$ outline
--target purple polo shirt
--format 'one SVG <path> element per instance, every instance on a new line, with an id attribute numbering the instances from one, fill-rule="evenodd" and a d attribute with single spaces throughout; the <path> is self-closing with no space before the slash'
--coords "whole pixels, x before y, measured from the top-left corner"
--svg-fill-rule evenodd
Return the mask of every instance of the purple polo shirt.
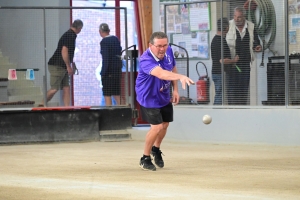
<path id="1" fill-rule="evenodd" d="M 136 91 L 137 98 L 136 98 L 140 105 L 147 108 L 160 108 L 166 106 L 170 101 L 170 87 L 171 81 L 166 80 L 162 80 L 152 75 L 151 76 L 151 72 L 154 68 L 159 66 L 163 69 L 168 71 L 172 71 L 172 70 L 176 64 L 172 50 L 169 46 L 164 57 L 161 61 L 156 56 L 152 54 L 152 53 L 149 47 L 139 59 L 140 63 L 138 76 L 137 76 L 135 89 Z"/>

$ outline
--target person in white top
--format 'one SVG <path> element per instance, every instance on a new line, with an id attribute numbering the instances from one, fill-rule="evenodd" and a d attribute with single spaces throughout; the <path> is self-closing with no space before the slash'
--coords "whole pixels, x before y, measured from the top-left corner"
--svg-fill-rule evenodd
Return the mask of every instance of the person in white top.
<path id="1" fill-rule="evenodd" d="M 229 30 L 226 36 L 226 40 L 230 49 L 231 57 L 234 58 L 237 54 L 239 57 L 239 61 L 228 71 L 227 82 L 227 87 L 228 105 L 248 105 L 248 96 L 250 77 L 250 63 L 255 59 L 254 52 L 260 52 L 262 49 L 260 42 L 253 23 L 245 19 L 245 10 L 239 6 L 234 9 L 234 19 L 229 21 Z"/>

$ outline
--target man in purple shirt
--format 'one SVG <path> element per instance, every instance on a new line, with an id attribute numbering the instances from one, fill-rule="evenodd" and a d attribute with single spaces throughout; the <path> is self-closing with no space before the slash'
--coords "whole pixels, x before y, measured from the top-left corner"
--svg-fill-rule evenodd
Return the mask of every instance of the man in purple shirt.
<path id="1" fill-rule="evenodd" d="M 150 153 L 154 158 L 155 164 L 160 168 L 164 167 L 164 162 L 161 155 L 162 153 L 160 149 L 162 141 L 166 134 L 169 123 L 173 121 L 173 107 L 172 103 L 176 105 L 179 101 L 178 86 L 177 81 L 180 80 L 183 89 L 186 89 L 186 84 L 190 85 L 195 83 L 191 79 L 186 76 L 177 73 L 176 63 L 174 58 L 172 49 L 168 46 L 168 39 L 166 34 L 162 32 L 154 32 L 150 38 L 149 48 L 146 50 L 140 58 L 140 67 L 136 82 L 136 86 L 135 88 L 137 96 L 137 101 L 139 102 L 143 119 L 150 123 L 151 127 L 146 137 L 143 156 L 140 160 L 140 167 L 145 170 L 150 170 L 155 171 L 156 169 L 151 160 Z M 170 87 L 172 83 L 172 98 L 170 95 Z"/>

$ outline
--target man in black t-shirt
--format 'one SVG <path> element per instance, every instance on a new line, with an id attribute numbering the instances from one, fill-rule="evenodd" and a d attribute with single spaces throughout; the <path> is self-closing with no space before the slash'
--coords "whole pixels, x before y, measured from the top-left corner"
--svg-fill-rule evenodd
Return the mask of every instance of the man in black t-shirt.
<path id="1" fill-rule="evenodd" d="M 61 89 L 63 90 L 63 99 L 65 107 L 70 105 L 70 89 L 69 76 L 73 74 L 73 70 L 77 68 L 73 61 L 75 48 L 76 35 L 80 33 L 83 26 L 83 22 L 77 18 L 72 24 L 71 28 L 63 34 L 59 40 L 57 48 L 53 55 L 49 60 L 48 65 L 48 69 L 50 73 L 50 83 L 51 89 L 47 91 L 47 102 L 50 101 L 57 91 Z"/>
<path id="2" fill-rule="evenodd" d="M 212 41 L 211 44 L 212 67 L 212 78 L 214 82 L 215 90 L 214 106 L 215 105 L 222 105 L 222 74 L 223 76 L 222 69 L 222 63 L 224 64 L 223 65 L 225 72 L 227 68 L 231 66 L 231 64 L 236 63 L 239 59 L 238 55 L 237 57 L 236 55 L 234 59 L 231 59 L 230 49 L 229 48 L 225 38 L 229 28 L 229 22 L 227 18 L 222 18 L 224 19 L 219 18 L 217 22 L 217 32 Z M 223 48 L 223 60 L 221 51 Z M 222 42 L 223 39 L 223 44 Z"/>

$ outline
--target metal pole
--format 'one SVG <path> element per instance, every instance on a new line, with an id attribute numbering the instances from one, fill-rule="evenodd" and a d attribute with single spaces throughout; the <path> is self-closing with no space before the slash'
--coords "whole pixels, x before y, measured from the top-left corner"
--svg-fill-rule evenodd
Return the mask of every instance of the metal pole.
<path id="1" fill-rule="evenodd" d="M 125 81 L 125 93 L 126 103 L 128 106 L 129 102 L 129 95 L 128 86 L 129 88 L 128 83 L 128 59 L 126 59 L 126 64 Z M 124 25 L 125 29 L 125 41 L 126 55 L 128 55 L 128 38 L 127 21 L 127 8 L 124 9 L 125 27 Z"/>
<path id="2" fill-rule="evenodd" d="M 285 35 L 286 33 L 285 42 L 285 106 L 288 106 L 289 102 L 289 45 L 288 47 L 289 43 L 289 25 L 288 8 L 288 1 L 285 1 L 284 9 L 285 23 Z"/>
<path id="3" fill-rule="evenodd" d="M 44 27 L 44 62 L 45 66 L 44 64 L 45 75 L 43 77 L 43 84 L 44 88 L 43 86 L 44 92 L 44 105 L 46 108 L 48 104 L 47 99 L 47 73 L 48 75 L 47 71 L 47 67 L 46 52 L 47 51 L 46 46 L 46 26 L 45 11 L 45 7 L 43 10 L 43 15 L 44 25 L 43 29 Z"/>
<path id="4" fill-rule="evenodd" d="M 224 105 L 224 101 L 225 97 L 224 99 L 225 91 L 225 82 L 224 65 L 224 51 L 223 34 L 223 13 L 224 15 L 223 10 L 223 0 L 221 0 L 221 28 L 221 56 L 222 63 L 221 64 L 221 75 L 222 79 L 221 77 L 222 83 L 222 105 Z"/>
<path id="5" fill-rule="evenodd" d="M 134 49 L 133 51 L 134 55 L 133 60 L 134 69 L 133 67 L 134 72 L 133 77 L 134 77 L 134 81 L 136 80 L 137 76 L 137 59 L 138 53 L 136 49 L 136 45 L 133 45 Z M 138 111 L 137 112 L 135 104 L 136 98 L 136 93 L 134 92 L 132 96 L 133 96 L 133 108 L 136 113 L 136 115 L 134 115 L 134 126 L 138 125 L 137 124 L 138 114 L 137 115 Z M 134 86 L 136 85 L 134 83 L 133 88 L 133 92 L 135 88 Z"/>
<path id="6" fill-rule="evenodd" d="M 167 29 L 166 18 L 167 17 L 166 14 L 166 6 L 168 5 L 164 5 L 164 32 L 167 33 Z"/>
<path id="7" fill-rule="evenodd" d="M 133 72 L 134 68 L 133 70 L 134 65 L 132 64 L 134 64 L 133 61 L 134 52 L 132 51 L 131 50 L 130 59 L 130 93 L 131 99 L 129 100 L 131 100 L 130 104 L 132 109 L 134 109 L 134 92 L 135 94 L 134 89 L 134 77 Z"/>

